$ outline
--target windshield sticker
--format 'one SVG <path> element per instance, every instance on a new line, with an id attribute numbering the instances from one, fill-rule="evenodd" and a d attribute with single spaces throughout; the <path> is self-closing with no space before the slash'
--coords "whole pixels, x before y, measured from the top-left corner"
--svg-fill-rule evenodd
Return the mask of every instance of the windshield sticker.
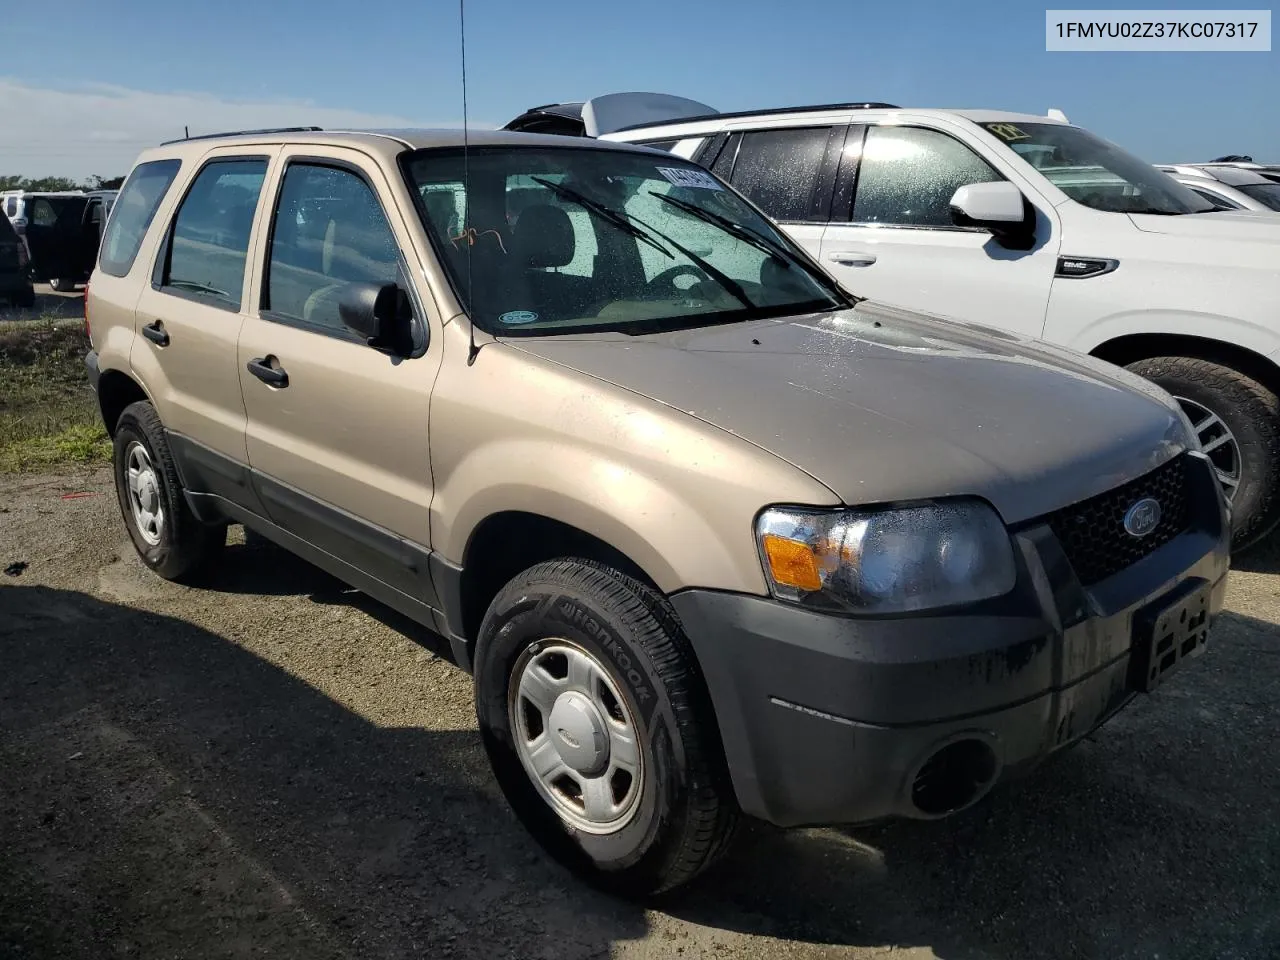
<path id="1" fill-rule="evenodd" d="M 658 167 L 658 171 L 669 181 L 676 186 L 720 191 L 724 189 L 708 172 L 686 168 Z"/>
<path id="2" fill-rule="evenodd" d="M 521 325 L 535 322 L 540 318 L 536 312 L 522 310 L 520 311 L 513 311 L 502 314 L 499 318 L 500 322 L 509 325 Z"/>
<path id="3" fill-rule="evenodd" d="M 1012 142 L 1031 138 L 1030 134 L 1025 132 L 1015 125 L 1010 123 L 990 123 L 985 125 L 989 131 L 1007 142 Z"/>

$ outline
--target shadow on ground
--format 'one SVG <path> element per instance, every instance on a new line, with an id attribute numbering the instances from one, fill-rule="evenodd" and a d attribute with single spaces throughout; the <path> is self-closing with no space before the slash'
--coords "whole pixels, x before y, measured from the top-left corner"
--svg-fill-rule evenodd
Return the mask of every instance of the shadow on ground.
<path id="1" fill-rule="evenodd" d="M 378 728 L 291 674 L 217 635 L 181 621 L 47 587 L 0 587 L 0 628 L 6 665 L 0 686 L 0 955 L 72 958 L 124 956 L 423 957 L 595 957 L 683 921 L 724 931 L 819 944 L 929 946 L 940 957 L 1265 957 L 1280 943 L 1280 748 L 1279 638 L 1275 626 L 1227 614 L 1216 633 L 1214 648 L 1159 695 L 1138 704 L 1096 737 L 965 815 L 938 823 L 791 832 L 749 827 L 723 866 L 656 915 L 591 892 L 548 863 L 511 817 L 493 784 L 474 732 Z M 307 595 L 319 602 L 350 602 L 340 584 L 272 546 L 237 547 L 216 590 Z M 675 935 L 643 953 L 676 956 Z"/>
<path id="2" fill-rule="evenodd" d="M 53 318 L 64 318 L 81 317 L 83 313 L 83 287 L 72 293 L 58 293 L 53 291 L 46 285 L 36 285 L 36 302 L 31 308 L 21 308 L 13 306 L 6 300 L 0 298 L 0 321 L 20 321 Z"/>

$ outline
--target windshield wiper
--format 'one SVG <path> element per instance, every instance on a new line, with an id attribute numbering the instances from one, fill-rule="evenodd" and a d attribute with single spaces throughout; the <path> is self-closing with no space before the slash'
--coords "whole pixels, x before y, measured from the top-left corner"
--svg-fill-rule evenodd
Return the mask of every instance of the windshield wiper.
<path id="1" fill-rule="evenodd" d="M 791 260 L 782 249 L 761 235 L 729 219 L 684 200 L 669 195 L 648 191 L 650 195 L 683 211 L 705 222 L 718 226 L 727 233 L 767 254 L 772 258 L 781 262 L 786 266 L 791 266 Z"/>
<path id="2" fill-rule="evenodd" d="M 192 291 L 220 297 L 224 299 L 230 299 L 230 294 L 205 283 L 197 281 L 183 280 L 170 280 L 166 285 L 180 289 Z"/>
<path id="3" fill-rule="evenodd" d="M 682 199 L 650 190 L 650 195 L 705 222 L 718 226 L 730 235 L 767 254 L 775 261 L 788 268 L 799 268 L 811 278 L 817 280 L 823 288 L 831 292 L 832 286 L 830 278 L 771 239 L 755 230 L 712 211 L 700 207 Z"/>
<path id="4" fill-rule="evenodd" d="M 669 259 L 674 259 L 674 255 L 659 242 L 624 216 L 577 191 L 554 182 L 536 176 L 530 178 L 535 182 L 547 188 L 560 197 L 574 203 L 625 233 L 644 242 L 661 253 Z"/>
<path id="5" fill-rule="evenodd" d="M 626 232 L 654 246 L 670 258 L 674 259 L 671 252 L 651 238 L 655 235 L 678 250 L 726 290 L 749 311 L 758 309 L 741 285 L 704 259 L 666 234 L 632 214 L 616 211 L 571 188 L 537 177 L 531 177 L 534 181 L 547 187 L 558 195 L 575 202 Z"/>

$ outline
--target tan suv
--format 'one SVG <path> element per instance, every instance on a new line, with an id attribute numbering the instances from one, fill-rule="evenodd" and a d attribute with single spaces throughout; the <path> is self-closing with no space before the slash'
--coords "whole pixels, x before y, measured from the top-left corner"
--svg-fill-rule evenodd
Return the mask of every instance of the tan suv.
<path id="1" fill-rule="evenodd" d="M 641 895 L 687 882 L 719 854 L 742 813 L 783 825 L 945 815 L 978 801 L 999 779 L 1080 738 L 1205 645 L 1209 618 L 1220 608 L 1228 565 L 1226 504 L 1188 423 L 1168 395 L 1118 368 L 1025 339 L 876 306 L 849 295 L 746 201 L 709 173 L 666 153 L 596 141 L 510 133 L 407 133 L 337 133 L 306 129 L 184 140 L 143 154 L 112 215 L 86 302 L 94 349 L 87 362 L 114 445 L 120 508 L 141 558 L 162 577 L 191 578 L 221 551 L 228 523 L 242 523 L 448 637 L 459 665 L 474 671 L 479 726 L 497 778 L 519 817 L 554 856 L 606 888 Z"/>

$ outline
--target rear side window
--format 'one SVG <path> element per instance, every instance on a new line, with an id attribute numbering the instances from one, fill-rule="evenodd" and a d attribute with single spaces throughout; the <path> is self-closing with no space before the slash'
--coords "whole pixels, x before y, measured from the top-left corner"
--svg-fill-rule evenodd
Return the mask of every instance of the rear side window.
<path id="1" fill-rule="evenodd" d="M 854 222 L 952 228 L 954 224 L 950 210 L 950 201 L 957 189 L 968 184 L 1003 180 L 992 167 L 966 146 L 947 134 L 924 128 L 885 126 L 872 126 L 868 131 L 858 172 L 852 218 Z"/>
<path id="2" fill-rule="evenodd" d="M 819 178 L 831 128 L 823 126 L 744 133 L 732 171 L 732 184 L 775 220 L 792 221 L 809 219 L 811 198 Z"/>
<path id="3" fill-rule="evenodd" d="M 237 159 L 211 161 L 200 171 L 182 202 L 174 219 L 159 285 L 166 291 L 208 299 L 217 305 L 236 310 L 240 308 L 248 245 L 257 204 L 267 166 L 265 158 Z"/>
<path id="4" fill-rule="evenodd" d="M 44 198 L 38 198 L 30 203 L 29 220 L 32 226 L 55 227 L 58 219 L 58 213 L 53 203 Z"/>
<path id="5" fill-rule="evenodd" d="M 1190 187 L 1194 192 L 1212 204 L 1215 210 L 1221 210 L 1240 209 L 1238 205 L 1224 198 L 1205 190 L 1194 187 Z"/>
<path id="6" fill-rule="evenodd" d="M 369 185 L 354 172 L 335 167 L 299 163 L 289 166 L 282 182 L 273 226 L 263 309 L 280 318 L 346 336 L 346 329 L 338 313 L 338 301 L 346 285 L 355 282 L 383 285 L 397 282 L 399 275 L 399 250 L 378 200 Z M 457 212 L 444 208 L 438 214 L 452 221 Z"/>
<path id="7" fill-rule="evenodd" d="M 174 159 L 153 161 L 138 165 L 130 175 L 119 196 L 104 238 L 99 263 L 100 270 L 112 276 L 123 277 L 129 273 L 160 203 L 178 173 L 182 161 Z"/>
<path id="8" fill-rule="evenodd" d="M 680 138 L 674 139 L 651 140 L 645 141 L 636 141 L 638 145 L 669 152 L 680 142 Z"/>

